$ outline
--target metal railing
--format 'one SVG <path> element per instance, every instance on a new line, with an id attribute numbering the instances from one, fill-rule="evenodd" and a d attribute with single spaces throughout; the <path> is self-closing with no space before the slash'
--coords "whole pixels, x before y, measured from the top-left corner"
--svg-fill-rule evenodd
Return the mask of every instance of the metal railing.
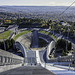
<path id="1" fill-rule="evenodd" d="M 55 58 L 48 60 L 50 62 L 71 62 L 75 61 L 74 59 L 74 55 L 69 55 L 71 56 L 66 56 Z"/>

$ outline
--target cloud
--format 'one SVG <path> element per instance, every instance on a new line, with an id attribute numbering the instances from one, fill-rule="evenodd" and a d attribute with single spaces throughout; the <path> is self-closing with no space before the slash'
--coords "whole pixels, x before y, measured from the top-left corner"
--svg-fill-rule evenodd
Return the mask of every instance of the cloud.
<path id="1" fill-rule="evenodd" d="M 29 0 L 31 1 L 27 0 L 16 0 L 8 1 L 8 0 L 4 2 L 0 0 L 0 5 L 18 5 L 31 6 L 69 6 L 73 3 L 72 2 L 71 0 L 64 0 L 66 1 L 62 0 L 52 0 L 54 1 L 50 0 Z M 74 7 L 75 5 L 75 4 L 73 5 Z"/>
<path id="2" fill-rule="evenodd" d="M 71 4 L 71 2 L 66 2 L 62 1 L 58 2 L 52 1 L 53 2 L 48 2 L 47 5 L 52 6 L 70 6 Z M 74 5 L 75 7 L 75 4 Z"/>

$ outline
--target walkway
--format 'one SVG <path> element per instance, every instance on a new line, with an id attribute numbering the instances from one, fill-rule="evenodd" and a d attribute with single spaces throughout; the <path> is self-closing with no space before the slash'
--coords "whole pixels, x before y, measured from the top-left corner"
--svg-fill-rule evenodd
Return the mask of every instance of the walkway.
<path id="1" fill-rule="evenodd" d="M 0 74 L 1 75 L 56 75 L 46 69 L 40 66 L 24 66 L 22 67 L 21 67 L 14 69 L 1 73 Z"/>
<path id="2" fill-rule="evenodd" d="M 66 70 L 66 66 L 54 65 L 54 66 L 50 64 L 47 64 L 46 66 L 46 70 L 47 69 L 52 72 L 56 74 L 57 75 L 75 75 L 75 71 L 68 70 L 70 68 L 68 67 L 67 66 L 68 69 L 67 68 Z"/>

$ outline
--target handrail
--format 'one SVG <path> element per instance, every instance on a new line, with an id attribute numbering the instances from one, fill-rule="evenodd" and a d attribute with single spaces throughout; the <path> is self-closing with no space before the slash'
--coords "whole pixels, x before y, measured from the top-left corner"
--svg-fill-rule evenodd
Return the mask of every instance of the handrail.
<path id="1" fill-rule="evenodd" d="M 24 63 L 24 58 L 21 57 L 11 53 L 0 49 L 0 66 L 8 65 L 19 64 Z"/>
<path id="2" fill-rule="evenodd" d="M 74 55 L 69 55 L 71 56 L 65 56 L 57 58 L 54 58 L 47 61 L 54 62 L 70 62 L 74 61 Z"/>

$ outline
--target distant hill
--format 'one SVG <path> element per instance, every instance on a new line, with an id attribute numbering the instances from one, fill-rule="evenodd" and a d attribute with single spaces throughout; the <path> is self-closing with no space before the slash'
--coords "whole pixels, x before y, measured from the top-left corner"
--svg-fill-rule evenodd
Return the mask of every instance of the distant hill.
<path id="1" fill-rule="evenodd" d="M 64 11 L 67 7 L 68 6 L 0 6 L 0 12 L 11 13 L 17 13 L 22 14 L 21 17 L 23 16 L 24 17 L 33 18 L 37 18 L 50 19 L 54 19 L 58 18 L 61 19 L 57 16 Z M 69 8 L 62 16 L 61 20 L 68 20 L 75 21 L 75 9 L 74 11 L 75 7 L 73 6 Z"/>

